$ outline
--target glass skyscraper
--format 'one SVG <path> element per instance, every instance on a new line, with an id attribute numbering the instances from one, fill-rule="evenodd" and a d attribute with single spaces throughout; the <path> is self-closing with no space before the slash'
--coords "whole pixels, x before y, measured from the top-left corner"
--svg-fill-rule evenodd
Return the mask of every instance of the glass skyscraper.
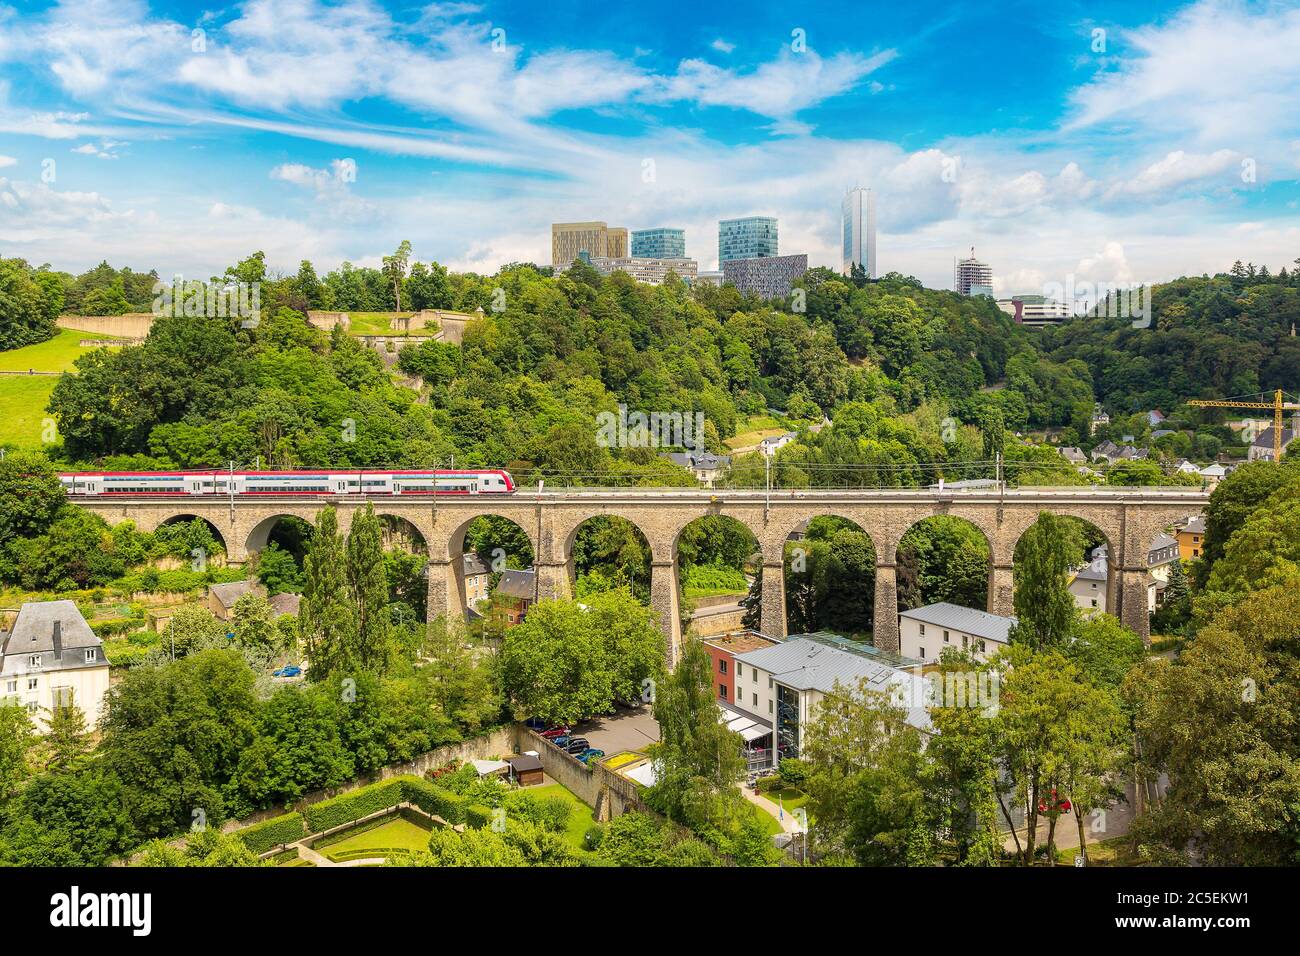
<path id="1" fill-rule="evenodd" d="M 877 278 L 875 203 L 872 191 L 866 188 L 856 187 L 847 192 L 842 203 L 842 274 L 849 275 L 854 265 L 864 266 L 868 278 Z"/>
<path id="2" fill-rule="evenodd" d="M 778 252 L 778 240 L 777 219 L 773 217 L 747 217 L 719 221 L 719 264 L 733 260 L 776 256 Z"/>
<path id="3" fill-rule="evenodd" d="M 635 230 L 631 232 L 631 256 L 638 258 L 669 259 L 685 258 L 685 229 L 663 228 Z"/>

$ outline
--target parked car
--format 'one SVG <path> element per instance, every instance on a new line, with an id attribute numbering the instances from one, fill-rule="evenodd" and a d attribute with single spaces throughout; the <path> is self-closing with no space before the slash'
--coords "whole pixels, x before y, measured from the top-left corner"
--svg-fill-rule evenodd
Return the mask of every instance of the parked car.
<path id="1" fill-rule="evenodd" d="M 585 764 L 588 764 L 605 756 L 605 751 L 598 749 L 590 749 L 580 754 L 576 755 L 579 760 Z"/>
<path id="2" fill-rule="evenodd" d="M 287 665 L 272 672 L 274 677 L 299 677 L 302 673 L 301 667 L 294 665 Z"/>
<path id="3" fill-rule="evenodd" d="M 533 717 L 525 720 L 525 726 L 532 730 L 540 732 L 546 729 L 546 722 L 537 717 Z"/>
<path id="4" fill-rule="evenodd" d="M 551 743 L 562 749 L 564 749 L 572 738 L 566 734 L 555 738 L 551 738 Z"/>
<path id="5" fill-rule="evenodd" d="M 589 741 L 585 738 L 578 737 L 570 739 L 564 748 L 569 754 L 577 754 L 589 749 Z"/>
<path id="6" fill-rule="evenodd" d="M 540 735 L 544 738 L 553 740 L 557 737 L 570 734 L 570 728 L 562 726 L 542 731 Z"/>

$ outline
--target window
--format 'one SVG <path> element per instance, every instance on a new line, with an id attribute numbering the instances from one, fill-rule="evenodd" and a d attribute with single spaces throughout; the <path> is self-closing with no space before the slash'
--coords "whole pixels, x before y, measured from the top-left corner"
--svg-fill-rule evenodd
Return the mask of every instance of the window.
<path id="1" fill-rule="evenodd" d="M 969 639 L 967 635 L 963 634 L 962 637 L 962 644 L 963 650 L 967 649 L 968 645 Z"/>
<path id="2" fill-rule="evenodd" d="M 1093 598 L 1092 600 L 1091 598 L 1091 605 L 1094 609 L 1095 608 L 1099 605 L 1097 599 Z"/>
<path id="3" fill-rule="evenodd" d="M 725 684 L 719 684 L 719 696 L 722 700 L 727 698 L 727 688 Z"/>
<path id="4" fill-rule="evenodd" d="M 758 679 L 757 672 L 755 669 L 751 668 L 751 680 L 756 683 Z"/>
<path id="5" fill-rule="evenodd" d="M 36 691 L 38 687 L 39 682 L 37 678 L 29 678 L 27 683 L 27 687 L 28 691 Z"/>
<path id="6" fill-rule="evenodd" d="M 17 680 L 9 680 L 7 683 L 7 693 L 17 693 L 18 689 L 18 684 Z"/>
<path id="7" fill-rule="evenodd" d="M 753 704 L 753 706 L 757 706 L 758 702 L 757 694 L 755 692 L 752 696 Z"/>
<path id="8" fill-rule="evenodd" d="M 947 630 L 943 630 L 943 637 L 944 643 L 950 643 L 950 632 Z"/>
<path id="9" fill-rule="evenodd" d="M 920 635 L 924 636 L 926 632 L 925 629 L 925 624 L 919 624 L 919 631 Z"/>
<path id="10" fill-rule="evenodd" d="M 922 645 L 918 649 L 918 656 L 923 659 L 925 658 L 925 649 Z"/>
<path id="11" fill-rule="evenodd" d="M 1091 585 L 1092 590 L 1096 590 L 1097 588 L 1097 583 L 1093 582 Z"/>
<path id="12" fill-rule="evenodd" d="M 84 658 L 86 663 L 94 663 L 97 659 L 97 648 L 90 648 L 85 650 Z"/>
<path id="13" fill-rule="evenodd" d="M 727 663 L 725 659 L 719 659 L 719 672 L 723 674 L 727 674 Z"/>
<path id="14" fill-rule="evenodd" d="M 769 699 L 767 703 L 768 703 L 768 709 L 769 713 L 773 713 L 773 701 Z"/>
<path id="15" fill-rule="evenodd" d="M 986 652 L 986 642 L 982 639 L 978 641 L 978 648 L 981 654 Z"/>
<path id="16" fill-rule="evenodd" d="M 768 690 L 769 689 L 771 689 L 773 685 L 773 681 L 771 677 L 769 677 L 767 681 Z"/>
<path id="17" fill-rule="evenodd" d="M 743 673 L 743 666 L 740 662 L 736 662 L 736 677 L 741 677 Z"/>
<path id="18" fill-rule="evenodd" d="M 42 655 L 37 654 L 29 656 L 29 667 L 40 667 L 42 663 Z"/>

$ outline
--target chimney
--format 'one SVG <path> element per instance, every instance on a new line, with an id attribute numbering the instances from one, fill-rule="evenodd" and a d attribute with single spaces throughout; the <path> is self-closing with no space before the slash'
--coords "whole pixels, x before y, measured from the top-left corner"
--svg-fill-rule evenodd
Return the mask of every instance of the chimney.
<path id="1" fill-rule="evenodd" d="M 55 620 L 53 623 L 53 635 L 52 633 L 53 648 L 56 659 L 60 657 L 62 652 L 61 639 L 61 620 Z"/>

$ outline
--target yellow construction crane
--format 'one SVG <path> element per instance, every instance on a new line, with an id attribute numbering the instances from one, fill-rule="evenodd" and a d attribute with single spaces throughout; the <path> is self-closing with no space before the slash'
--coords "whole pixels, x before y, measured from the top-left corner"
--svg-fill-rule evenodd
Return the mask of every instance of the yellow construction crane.
<path id="1" fill-rule="evenodd" d="M 1300 404 L 1284 401 L 1284 391 L 1277 388 L 1272 402 L 1253 402 L 1233 400 L 1189 400 L 1185 404 L 1202 407 L 1231 407 L 1229 408 L 1273 410 L 1273 457 L 1275 462 L 1280 462 L 1282 455 L 1282 421 L 1283 411 L 1300 411 Z"/>

